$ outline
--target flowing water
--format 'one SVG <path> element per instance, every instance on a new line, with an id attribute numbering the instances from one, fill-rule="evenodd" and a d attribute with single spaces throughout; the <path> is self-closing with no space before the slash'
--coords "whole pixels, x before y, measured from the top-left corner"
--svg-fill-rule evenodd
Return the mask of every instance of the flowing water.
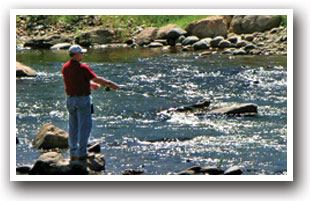
<path id="1" fill-rule="evenodd" d="M 95 108 L 91 140 L 100 142 L 102 152 L 106 158 L 106 174 L 120 174 L 126 169 L 144 169 L 146 174 L 171 174 L 195 165 L 204 166 L 219 165 L 224 169 L 236 165 L 242 167 L 246 174 L 285 174 L 287 166 L 287 56 L 236 56 L 212 55 L 204 57 L 199 57 L 197 52 L 182 52 L 176 49 L 164 52 L 160 49 L 123 49 L 112 49 L 89 50 L 83 59 L 94 71 L 98 75 L 114 81 L 119 84 L 126 86 L 123 91 L 114 91 L 106 92 L 102 89 L 92 92 L 92 98 Z M 36 50 L 17 51 L 17 60 L 34 68 L 38 73 L 38 77 L 16 79 L 16 133 L 21 143 L 16 145 L 17 155 L 16 165 L 31 164 L 39 157 L 40 152 L 31 146 L 31 142 L 37 133 L 39 128 L 46 123 L 51 123 L 68 132 L 68 115 L 65 105 L 65 95 L 61 72 L 62 65 L 69 59 L 66 51 Z M 258 115 L 253 117 L 232 117 L 185 114 L 174 114 L 168 118 L 160 111 L 173 107 L 190 104 L 205 99 L 211 99 L 211 106 L 217 107 L 249 102 L 259 105 Z M 68 158 L 68 151 L 64 150 L 63 156 Z"/>

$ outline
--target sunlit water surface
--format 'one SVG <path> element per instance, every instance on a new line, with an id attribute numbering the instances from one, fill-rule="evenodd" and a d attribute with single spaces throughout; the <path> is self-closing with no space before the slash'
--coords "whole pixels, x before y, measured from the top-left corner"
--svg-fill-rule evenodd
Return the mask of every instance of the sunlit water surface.
<path id="1" fill-rule="evenodd" d="M 83 60 L 93 69 L 96 74 L 126 86 L 123 91 L 117 91 L 106 92 L 102 89 L 93 92 L 92 97 L 95 108 L 91 141 L 98 141 L 101 145 L 101 151 L 106 157 L 106 174 L 120 174 L 126 169 L 144 169 L 146 174 L 171 174 L 195 165 L 205 166 L 218 165 L 225 169 L 233 165 L 238 165 L 243 168 L 246 174 L 285 174 L 287 167 L 287 77 L 286 56 L 233 56 L 215 55 L 204 57 L 198 57 L 198 52 L 184 53 L 177 50 L 163 53 L 160 49 L 124 49 L 89 50 Z M 38 77 L 17 79 L 16 84 L 16 133 L 21 143 L 16 146 L 17 152 L 17 165 L 32 164 L 38 157 L 41 152 L 30 146 L 31 142 L 37 133 L 39 128 L 46 123 L 51 123 L 68 132 L 68 114 L 65 107 L 65 95 L 61 72 L 62 65 L 68 60 L 67 51 L 31 50 L 17 52 L 17 60 L 34 68 L 38 73 Z M 241 103 L 251 102 L 259 106 L 258 115 L 253 117 L 246 117 L 198 116 L 191 114 L 175 114 L 168 118 L 160 111 L 173 107 L 190 104 L 205 99 L 210 99 L 213 107 L 225 106 Z M 68 158 L 68 151 L 64 150 L 63 156 Z"/>

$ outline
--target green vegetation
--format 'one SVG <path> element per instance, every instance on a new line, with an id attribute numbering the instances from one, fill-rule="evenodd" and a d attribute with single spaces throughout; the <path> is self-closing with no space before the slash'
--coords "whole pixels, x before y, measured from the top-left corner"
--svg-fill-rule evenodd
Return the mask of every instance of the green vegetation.
<path id="1" fill-rule="evenodd" d="M 102 16 L 101 17 L 105 24 L 111 24 L 112 26 L 116 28 L 120 28 L 135 27 L 143 25 L 147 27 L 161 27 L 170 24 L 176 24 L 182 28 L 185 28 L 187 24 L 188 24 L 196 20 L 198 20 L 206 17 L 209 15 L 195 15 L 197 16 L 189 15 L 118 15 L 120 16 L 112 15 L 109 16 L 108 15 Z"/>
<path id="2" fill-rule="evenodd" d="M 102 15 L 101 17 L 103 25 L 109 25 L 115 28 L 132 28 L 143 25 L 146 27 L 152 26 L 153 27 L 159 27 L 164 26 L 170 24 L 178 24 L 181 28 L 185 28 L 187 24 L 200 19 L 207 17 L 209 15 L 194 15 L 196 16 L 190 15 Z M 27 21 L 27 22 L 34 23 L 42 22 L 50 24 L 64 23 L 65 24 L 74 25 L 78 22 L 84 19 L 87 16 L 77 15 L 27 15 L 21 17 Z M 20 16 L 17 16 L 15 21 L 20 22 Z"/>
<path id="3" fill-rule="evenodd" d="M 283 26 L 287 26 L 287 15 L 281 15 L 281 19 Z"/>

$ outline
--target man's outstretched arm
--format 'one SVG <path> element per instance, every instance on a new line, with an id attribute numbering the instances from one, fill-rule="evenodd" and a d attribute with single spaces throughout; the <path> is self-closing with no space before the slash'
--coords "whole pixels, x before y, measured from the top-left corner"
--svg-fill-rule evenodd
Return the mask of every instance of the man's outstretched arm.
<path id="1" fill-rule="evenodd" d="M 101 77 L 96 77 L 90 80 L 102 86 L 106 86 L 111 88 L 115 90 L 120 90 L 121 88 L 115 83 L 113 81 L 107 80 Z"/>

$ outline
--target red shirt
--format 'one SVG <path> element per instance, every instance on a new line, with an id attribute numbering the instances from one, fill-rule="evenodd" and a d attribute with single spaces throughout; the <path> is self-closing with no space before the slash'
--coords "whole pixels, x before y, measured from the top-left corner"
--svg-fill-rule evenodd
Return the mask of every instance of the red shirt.
<path id="1" fill-rule="evenodd" d="M 85 64 L 81 64 L 80 62 L 73 60 L 69 61 L 63 65 L 62 72 L 65 87 L 65 91 L 67 95 L 72 96 L 81 96 L 85 95 L 86 96 L 91 94 L 90 84 L 90 80 L 93 78 L 97 77 L 95 73 L 90 69 L 90 67 Z"/>

